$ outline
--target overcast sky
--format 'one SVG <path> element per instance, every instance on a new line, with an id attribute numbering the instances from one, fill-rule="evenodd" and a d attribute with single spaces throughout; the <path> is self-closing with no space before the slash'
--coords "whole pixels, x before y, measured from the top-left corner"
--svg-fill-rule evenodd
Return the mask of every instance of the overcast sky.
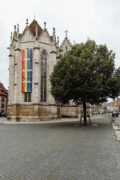
<path id="1" fill-rule="evenodd" d="M 73 40 L 78 43 L 86 41 L 88 37 L 93 40 L 94 40 L 99 44 L 107 44 L 108 48 L 113 50 L 116 54 L 116 58 L 115 61 L 116 67 L 120 67 L 120 0 L 35 0 L 30 2 L 30 0 L 19 0 L 21 1 L 13 0 L 0 0 L 0 81 L 3 82 L 6 87 L 8 87 L 8 72 L 9 60 L 8 56 L 9 52 L 7 48 L 10 42 L 10 34 L 13 30 L 13 26 L 19 23 L 20 27 L 20 32 L 24 31 L 26 19 L 28 18 L 30 23 L 34 18 L 34 14 L 39 24 L 40 24 L 42 28 L 45 20 L 47 23 L 47 28 L 50 34 L 52 34 L 52 28 L 55 27 L 56 29 L 56 33 L 60 38 L 60 42 L 62 42 L 65 35 L 64 31 L 68 29 L 68 35 L 69 39 L 73 44 Z"/>

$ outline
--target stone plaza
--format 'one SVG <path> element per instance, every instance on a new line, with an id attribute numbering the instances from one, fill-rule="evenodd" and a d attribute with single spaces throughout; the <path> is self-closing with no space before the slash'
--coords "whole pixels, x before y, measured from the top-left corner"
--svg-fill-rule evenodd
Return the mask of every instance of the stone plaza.
<path id="1" fill-rule="evenodd" d="M 92 120 L 92 125 L 84 126 L 80 126 L 79 119 L 63 122 L 60 121 L 36 123 L 32 124 L 25 123 L 21 124 L 7 124 L 1 123 L 0 126 L 0 180 L 120 180 L 120 143 L 116 139 L 111 123 L 111 115 L 102 115 L 104 117 Z"/>

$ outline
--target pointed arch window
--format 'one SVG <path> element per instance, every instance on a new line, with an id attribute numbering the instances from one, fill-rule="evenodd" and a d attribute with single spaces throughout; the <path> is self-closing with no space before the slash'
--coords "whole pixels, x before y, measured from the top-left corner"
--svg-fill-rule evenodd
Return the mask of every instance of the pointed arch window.
<path id="1" fill-rule="evenodd" d="M 46 102 L 47 100 L 47 55 L 45 51 L 43 51 L 41 55 L 41 102 Z"/>

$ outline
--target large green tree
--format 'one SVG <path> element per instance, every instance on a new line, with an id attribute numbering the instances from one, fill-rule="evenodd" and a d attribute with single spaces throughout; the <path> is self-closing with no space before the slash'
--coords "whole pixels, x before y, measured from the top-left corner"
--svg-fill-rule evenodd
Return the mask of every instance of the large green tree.
<path id="1" fill-rule="evenodd" d="M 98 104 L 102 102 L 106 101 L 107 97 L 115 98 L 118 94 L 117 90 L 116 92 L 117 83 L 117 79 L 114 75 L 115 68 L 114 65 L 114 61 L 115 55 L 111 50 L 110 52 L 106 46 L 107 45 L 98 45 L 94 42 L 96 41 L 89 40 L 85 43 L 77 44 L 60 59 L 56 65 L 55 64 L 54 70 L 50 78 L 51 84 L 51 92 L 57 102 L 61 103 L 65 103 L 64 104 L 69 102 L 69 100 L 73 100 L 77 105 L 83 104 L 84 116 L 84 121 L 85 125 L 87 123 L 86 114 L 86 103 L 94 104 Z"/>

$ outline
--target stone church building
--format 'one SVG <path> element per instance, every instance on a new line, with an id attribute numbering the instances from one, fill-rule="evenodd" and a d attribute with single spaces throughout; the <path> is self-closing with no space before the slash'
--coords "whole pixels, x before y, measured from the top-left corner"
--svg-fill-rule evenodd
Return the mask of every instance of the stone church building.
<path id="1" fill-rule="evenodd" d="M 56 104 L 54 99 L 50 92 L 50 83 L 49 79 L 52 72 L 55 64 L 59 61 L 61 56 L 65 54 L 69 50 L 71 50 L 72 46 L 70 42 L 67 37 L 67 32 L 66 36 L 61 45 L 59 45 L 59 37 L 56 41 L 56 35 L 55 28 L 53 28 L 53 32 L 51 36 L 46 27 L 46 23 L 44 23 L 44 27 L 42 28 L 35 19 L 34 19 L 30 25 L 28 25 L 28 20 L 26 20 L 26 26 L 22 34 L 19 33 L 19 25 L 14 26 L 14 31 L 11 35 L 11 41 L 9 49 L 10 49 L 9 60 L 9 87 L 8 110 L 8 120 L 23 121 L 37 121 L 44 120 L 50 118 L 55 118 L 63 116 L 78 116 L 80 109 L 73 104 L 65 105 L 59 106 L 61 105 Z"/>

